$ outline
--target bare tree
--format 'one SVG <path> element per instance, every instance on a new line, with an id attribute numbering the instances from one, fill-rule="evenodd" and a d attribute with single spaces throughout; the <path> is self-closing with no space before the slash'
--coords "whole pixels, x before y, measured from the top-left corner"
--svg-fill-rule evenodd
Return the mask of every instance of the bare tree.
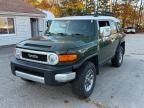
<path id="1" fill-rule="evenodd" d="M 143 5 L 144 1 L 142 0 L 140 0 L 139 15 L 139 17 L 138 24 L 141 25 L 142 21 L 142 15 L 144 7 L 144 5 L 143 7 L 144 3 Z"/>

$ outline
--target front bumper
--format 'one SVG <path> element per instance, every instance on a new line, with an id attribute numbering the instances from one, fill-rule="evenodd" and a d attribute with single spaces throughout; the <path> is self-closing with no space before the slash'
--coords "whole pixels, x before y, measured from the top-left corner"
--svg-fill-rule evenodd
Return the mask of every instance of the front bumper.
<path id="1" fill-rule="evenodd" d="M 133 30 L 128 30 L 127 33 L 135 33 L 137 31 Z"/>
<path id="2" fill-rule="evenodd" d="M 15 59 L 11 61 L 11 67 L 12 73 L 16 76 L 26 79 L 31 80 L 33 81 L 42 83 L 50 85 L 57 85 L 71 81 L 75 79 L 76 77 L 76 72 L 73 72 L 72 70 L 72 66 L 51 66 L 44 64 L 35 63 L 21 60 L 19 60 Z"/>

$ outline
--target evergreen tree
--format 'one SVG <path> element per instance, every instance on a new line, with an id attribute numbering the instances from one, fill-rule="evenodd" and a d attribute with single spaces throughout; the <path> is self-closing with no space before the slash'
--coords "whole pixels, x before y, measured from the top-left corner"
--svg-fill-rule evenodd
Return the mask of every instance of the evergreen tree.
<path id="1" fill-rule="evenodd" d="M 95 12 L 96 8 L 95 1 L 93 0 L 86 0 L 86 5 L 85 12 L 88 14 Z"/>

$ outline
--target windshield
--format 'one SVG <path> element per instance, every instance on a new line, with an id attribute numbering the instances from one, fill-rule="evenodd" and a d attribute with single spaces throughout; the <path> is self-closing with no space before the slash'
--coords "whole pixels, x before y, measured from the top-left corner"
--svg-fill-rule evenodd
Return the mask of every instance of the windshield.
<path id="1" fill-rule="evenodd" d="M 71 35 L 75 36 L 79 36 L 77 35 L 84 36 L 93 36 L 94 34 L 94 21 L 92 20 L 54 20 L 56 21 L 52 21 L 51 25 L 49 29 L 49 30 L 46 31 L 46 35 L 51 34 L 55 34 L 64 35 L 73 36 Z"/>

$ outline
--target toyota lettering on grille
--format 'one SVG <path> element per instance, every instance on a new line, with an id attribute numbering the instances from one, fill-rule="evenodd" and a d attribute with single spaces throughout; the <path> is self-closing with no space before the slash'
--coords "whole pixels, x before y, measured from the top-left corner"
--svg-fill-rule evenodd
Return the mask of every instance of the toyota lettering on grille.
<path id="1" fill-rule="evenodd" d="M 31 61 L 32 60 L 33 62 L 33 60 L 37 62 L 37 61 L 40 62 L 47 62 L 47 55 L 45 54 L 37 54 L 29 52 L 26 52 L 22 51 L 22 59 L 25 59 Z"/>
<path id="2" fill-rule="evenodd" d="M 36 55 L 32 54 L 28 54 L 28 57 L 35 59 L 36 59 L 40 58 Z"/>

